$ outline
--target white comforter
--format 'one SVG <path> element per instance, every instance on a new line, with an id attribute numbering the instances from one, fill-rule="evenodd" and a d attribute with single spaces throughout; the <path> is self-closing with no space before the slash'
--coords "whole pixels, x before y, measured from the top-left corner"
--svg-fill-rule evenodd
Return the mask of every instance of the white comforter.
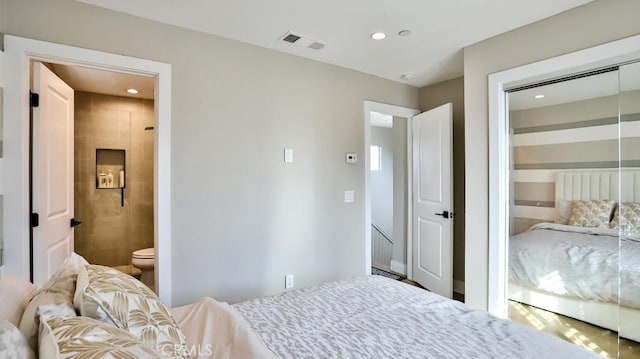
<path id="1" fill-rule="evenodd" d="M 279 295 L 251 300 L 234 305 L 234 309 L 241 313 L 264 343 L 280 358 L 374 358 L 378 359 L 391 358 L 585 358 L 597 357 L 589 352 L 558 339 L 506 320 L 499 319 L 485 312 L 471 309 L 461 303 L 446 299 L 422 289 L 379 276 L 364 276 L 345 281 L 336 282 L 289 292 Z"/>
<path id="2" fill-rule="evenodd" d="M 226 303 L 218 302 L 211 298 L 205 297 L 192 304 L 171 309 L 172 314 L 185 334 L 187 341 L 187 348 L 192 358 L 205 359 L 277 359 L 275 355 L 265 346 L 250 328 L 244 318 L 235 311 Z"/>
<path id="3" fill-rule="evenodd" d="M 529 230 L 512 237 L 509 243 L 509 256 L 510 282 L 557 294 L 578 297 L 583 299 L 617 303 L 619 298 L 622 305 L 634 308 L 640 308 L 640 242 L 636 239 L 619 239 L 617 231 L 608 229 L 586 228 L 548 223 L 540 223 Z"/>

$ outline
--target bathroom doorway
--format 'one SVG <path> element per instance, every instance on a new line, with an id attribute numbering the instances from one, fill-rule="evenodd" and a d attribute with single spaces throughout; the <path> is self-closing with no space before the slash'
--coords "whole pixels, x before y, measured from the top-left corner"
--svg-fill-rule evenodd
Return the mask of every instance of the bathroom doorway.
<path id="1" fill-rule="evenodd" d="M 30 280 L 39 286 L 47 280 L 47 276 L 36 276 L 38 267 L 47 266 L 47 262 L 42 263 L 46 248 L 38 247 L 37 228 L 33 229 L 32 213 L 41 209 L 31 207 L 30 148 L 30 114 L 33 109 L 29 104 L 30 74 L 32 62 L 37 61 L 102 69 L 151 77 L 155 79 L 154 98 L 155 127 L 154 200 L 154 240 L 155 256 L 154 277 L 158 296 L 168 306 L 172 306 L 171 208 L 171 64 L 155 61 L 36 40 L 9 35 L 4 35 L 4 117 L 14 119 L 9 126 L 5 120 L 3 145 L 4 151 L 4 172 L 13 174 L 4 184 L 4 206 L 13 210 L 5 213 L 4 229 L 5 233 L 4 249 L 14 254 L 6 257 L 3 267 L 3 275 L 11 275 Z M 66 256 L 73 250 L 72 246 L 65 249 Z M 57 269 L 49 265 L 48 272 Z M 35 233 L 31 242 L 31 233 Z"/>
<path id="2" fill-rule="evenodd" d="M 34 66 L 41 64 L 73 89 L 74 104 L 73 133 L 73 250 L 91 263 L 108 266 L 142 280 L 155 291 L 153 268 L 155 264 L 154 237 L 155 233 L 154 216 L 155 111 L 154 100 L 155 78 L 86 67 L 45 62 L 34 62 Z"/>

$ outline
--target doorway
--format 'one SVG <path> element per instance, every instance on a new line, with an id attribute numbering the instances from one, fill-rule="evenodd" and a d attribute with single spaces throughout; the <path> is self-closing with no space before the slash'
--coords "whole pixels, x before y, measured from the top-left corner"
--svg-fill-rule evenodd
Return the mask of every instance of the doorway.
<path id="1" fill-rule="evenodd" d="M 453 234 L 452 149 L 452 105 L 449 103 L 425 112 L 389 105 L 365 101 L 365 150 L 365 265 L 365 273 L 371 274 L 373 258 L 376 254 L 372 248 L 376 240 L 391 243 L 388 247 L 404 245 L 405 263 L 395 263 L 392 252 L 390 269 L 443 296 L 453 297 Z M 382 144 L 385 136 L 377 133 L 382 124 L 391 125 L 391 131 L 387 135 L 386 147 L 396 148 L 387 155 L 399 159 L 396 163 L 386 166 L 399 167 L 393 173 L 391 182 L 376 170 L 384 166 Z M 389 226 L 393 233 L 400 233 L 396 239 L 392 237 L 390 241 L 377 233 L 379 225 L 375 223 L 374 210 L 384 213 L 385 209 L 392 213 Z M 373 193 L 374 183 L 374 176 L 379 176 L 378 181 L 386 185 L 387 195 L 376 193 L 384 199 L 375 204 L 383 209 L 374 208 Z M 396 183 L 395 177 L 404 177 L 404 183 Z M 379 193 L 386 190 L 375 188 Z M 396 133 L 392 130 L 397 124 Z"/>
<path id="2" fill-rule="evenodd" d="M 155 266 L 154 229 L 154 186 L 153 169 L 155 160 L 154 141 L 155 118 L 154 109 L 155 78 L 66 64 L 34 62 L 34 69 L 42 64 L 54 75 L 70 86 L 74 95 L 72 154 L 71 165 L 74 177 L 71 182 L 74 225 L 72 232 L 73 251 L 85 258 L 89 263 L 108 266 L 140 279 L 154 291 L 153 270 Z M 39 133 L 37 128 L 33 126 L 34 138 L 51 137 Z M 43 266 L 38 257 L 34 255 L 34 268 Z M 32 156 L 34 167 L 41 161 L 35 152 Z M 40 228 L 40 237 L 50 237 Z M 42 181 L 37 179 L 32 182 L 32 188 Z M 138 260 L 142 252 L 146 253 L 145 260 Z M 40 238 L 34 245 L 44 242 Z M 49 267 L 56 267 L 55 263 L 49 263 Z"/>
<path id="3" fill-rule="evenodd" d="M 406 127 L 408 122 L 407 118 L 371 111 L 370 116 L 371 143 L 370 148 L 371 202 L 371 216 L 372 268 L 398 275 L 406 276 L 407 238 L 407 221 L 405 211 L 407 204 L 407 131 Z"/>
<path id="4" fill-rule="evenodd" d="M 12 36 L 5 36 L 5 62 L 4 71 L 6 75 L 5 108 L 5 117 L 18 119 L 13 125 L 5 127 L 6 137 L 5 145 L 7 156 L 6 171 L 13 174 L 5 184 L 7 192 L 5 203 L 16 210 L 5 214 L 7 239 L 5 243 L 6 251 L 12 253 L 5 264 L 4 273 L 28 279 L 30 275 L 29 240 L 30 227 L 29 160 L 29 104 L 25 95 L 29 90 L 29 69 L 32 61 L 38 61 L 134 74 L 155 78 L 155 100 L 153 105 L 155 117 L 154 140 L 153 180 L 155 190 L 153 194 L 154 238 L 154 246 L 157 250 L 155 276 L 158 294 L 165 304 L 171 306 L 171 259 L 170 172 L 171 66 L 163 63 L 33 40 Z"/>
<path id="5" fill-rule="evenodd" d="M 364 102 L 364 122 L 365 142 L 364 155 L 365 189 L 365 273 L 371 274 L 374 266 L 394 274 L 412 278 L 411 263 L 411 228 L 409 219 L 412 212 L 407 198 L 411 198 L 412 191 L 410 175 L 411 152 L 410 141 L 410 119 L 420 112 L 417 110 L 369 101 Z"/>

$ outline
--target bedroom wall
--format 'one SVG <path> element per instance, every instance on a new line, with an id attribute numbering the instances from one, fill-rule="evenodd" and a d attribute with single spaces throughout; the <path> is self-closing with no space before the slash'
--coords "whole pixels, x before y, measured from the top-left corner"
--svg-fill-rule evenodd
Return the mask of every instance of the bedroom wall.
<path id="1" fill-rule="evenodd" d="M 465 279 L 465 168 L 465 149 L 464 126 L 465 113 L 464 104 L 464 78 L 460 77 L 425 87 L 420 89 L 420 111 L 426 111 L 450 102 L 453 104 L 453 170 L 454 210 L 455 214 L 454 223 L 454 291 L 464 292 L 463 283 Z"/>
<path id="2" fill-rule="evenodd" d="M 489 229 L 488 207 L 488 168 L 489 164 L 488 151 L 488 75 L 500 71 L 635 35 L 640 33 L 640 23 L 637 19 L 637 15 L 640 11 L 640 2 L 636 0 L 598 0 L 593 2 L 532 24 L 464 48 L 465 137 L 466 211 L 469 215 L 466 220 L 465 283 L 465 302 L 475 308 L 487 309 L 488 267 L 488 234 Z"/>
<path id="3" fill-rule="evenodd" d="M 364 273 L 364 209 L 362 198 L 364 183 L 364 160 L 355 165 L 344 164 L 345 151 L 362 153 L 364 145 L 363 100 L 368 100 L 408 107 L 418 106 L 418 89 L 354 71 L 305 59 L 242 43 L 109 11 L 72 0 L 8 0 L 6 32 L 10 34 L 170 63 L 172 67 L 172 200 L 173 305 L 180 305 L 206 295 L 229 302 L 284 291 L 284 274 L 294 273 L 297 288 Z M 283 150 L 286 146 L 294 150 L 294 163 L 283 164 Z M 355 203 L 343 203 L 344 190 L 355 190 Z"/>
<path id="4" fill-rule="evenodd" d="M 624 108 L 628 115 L 622 116 L 627 126 L 640 120 L 640 90 L 617 96 L 610 96 L 569 103 L 510 112 L 510 123 L 515 132 L 512 138 L 514 145 L 514 163 L 515 169 L 513 173 L 515 198 L 514 218 L 511 234 L 521 233 L 535 223 L 544 222 L 553 222 L 556 218 L 555 203 L 555 174 L 559 171 L 576 169 L 585 170 L 618 169 L 618 159 L 623 160 L 623 167 L 640 167 L 640 139 L 635 128 L 628 128 L 624 135 L 630 137 L 625 140 L 625 150 L 619 159 L 619 140 L 610 137 L 607 131 L 597 130 L 609 126 L 617 126 L 620 101 L 630 104 Z M 588 140 L 581 138 L 586 130 L 595 129 Z M 548 136 L 554 136 L 554 143 L 548 144 Z M 526 139 L 526 145 L 522 145 L 522 139 Z"/>

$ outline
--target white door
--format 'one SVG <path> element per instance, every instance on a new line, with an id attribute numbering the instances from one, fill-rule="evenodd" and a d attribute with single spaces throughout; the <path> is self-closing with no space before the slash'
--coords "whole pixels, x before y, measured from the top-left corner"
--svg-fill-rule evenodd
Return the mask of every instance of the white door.
<path id="1" fill-rule="evenodd" d="M 412 259 L 413 279 L 428 289 L 451 299 L 453 287 L 453 221 L 452 206 L 453 202 L 452 181 L 452 105 L 450 103 L 412 117 L 413 135 L 413 217 Z"/>
<path id="2" fill-rule="evenodd" d="M 74 93 L 72 89 L 41 63 L 35 62 L 33 66 L 33 92 L 39 95 L 39 105 L 33 107 L 32 172 L 32 196 L 33 212 L 38 214 L 39 225 L 33 228 L 33 282 L 39 287 L 47 281 L 53 273 L 73 250 L 74 243 L 71 222 L 74 216 Z"/>

